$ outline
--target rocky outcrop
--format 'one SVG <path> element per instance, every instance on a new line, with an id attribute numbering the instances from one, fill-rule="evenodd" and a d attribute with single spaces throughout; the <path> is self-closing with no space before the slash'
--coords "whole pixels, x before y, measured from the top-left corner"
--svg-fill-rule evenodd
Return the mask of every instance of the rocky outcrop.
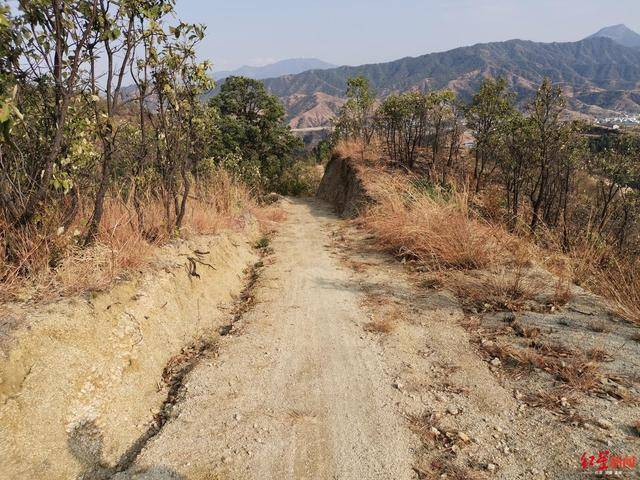
<path id="1" fill-rule="evenodd" d="M 334 154 L 326 167 L 324 175 L 317 193 L 317 197 L 333 205 L 337 213 L 343 217 L 350 218 L 354 217 L 371 201 L 365 189 L 355 161 L 350 158 L 344 158 L 338 155 Z"/>

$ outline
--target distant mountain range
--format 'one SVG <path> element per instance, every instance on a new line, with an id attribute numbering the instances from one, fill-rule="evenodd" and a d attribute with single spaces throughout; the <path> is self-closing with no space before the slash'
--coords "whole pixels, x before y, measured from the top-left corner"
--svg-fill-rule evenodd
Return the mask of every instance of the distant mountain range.
<path id="1" fill-rule="evenodd" d="M 640 35 L 627 27 L 626 25 L 622 24 L 609 27 L 606 27 L 587 38 L 593 38 L 600 37 L 609 38 L 621 45 L 632 48 L 640 48 Z"/>
<path id="2" fill-rule="evenodd" d="M 259 67 L 249 66 L 244 66 L 236 70 L 230 71 L 226 71 L 214 72 L 214 80 L 220 80 L 232 76 L 242 76 L 259 80 L 286 75 L 296 74 L 310 70 L 322 70 L 336 67 L 336 66 L 318 59 L 310 58 L 298 58 L 296 59 L 287 59 L 271 64 Z"/>
<path id="3" fill-rule="evenodd" d="M 416 57 L 409 57 L 386 63 L 308 71 L 263 80 L 267 89 L 282 99 L 287 109 L 290 124 L 294 129 L 328 126 L 343 103 L 347 78 L 359 75 L 367 77 L 380 97 L 396 92 L 414 89 L 453 89 L 462 99 L 469 99 L 485 78 L 502 76 L 506 78 L 521 104 L 531 98 L 544 76 L 561 85 L 568 100 L 568 109 L 577 115 L 608 116 L 614 112 L 640 113 L 640 48 L 634 47 L 637 34 L 623 26 L 607 27 L 583 41 L 567 43 L 541 43 L 519 40 L 482 44 Z"/>

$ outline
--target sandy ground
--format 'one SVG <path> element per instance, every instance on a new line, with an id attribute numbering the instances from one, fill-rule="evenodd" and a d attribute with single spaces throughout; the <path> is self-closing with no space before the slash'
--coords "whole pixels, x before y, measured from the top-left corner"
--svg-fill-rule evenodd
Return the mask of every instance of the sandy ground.
<path id="1" fill-rule="evenodd" d="M 388 256 L 374 252 L 365 235 L 337 219 L 325 206 L 313 200 L 288 200 L 283 203 L 289 217 L 271 244 L 273 251 L 254 290 L 255 305 L 220 343 L 217 357 L 203 360 L 187 379 L 183 399 L 175 406 L 172 419 L 146 446 L 130 469 L 115 476 L 119 479 L 239 479 L 469 479 L 557 479 L 590 478 L 580 467 L 580 455 L 605 450 L 635 456 L 640 450 L 639 437 L 628 427 L 639 414 L 636 380 L 627 384 L 625 396 L 571 394 L 561 400 L 562 408 L 533 406 L 527 395 L 551 390 L 554 381 L 543 372 L 511 370 L 486 354 L 481 347 L 485 342 L 518 341 L 501 319 L 470 316 L 446 290 L 419 288 L 412 271 Z M 583 344 L 595 337 L 614 346 L 611 351 L 622 373 L 636 370 L 638 347 L 629 337 L 638 331 L 618 324 L 605 334 L 580 329 L 576 342 Z M 533 318 L 524 314 L 520 320 L 552 325 L 541 330 L 540 341 L 587 320 L 567 310 Z M 596 309 L 589 313 L 588 321 L 603 313 Z M 584 311 L 584 305 L 572 305 L 573 310 Z"/>

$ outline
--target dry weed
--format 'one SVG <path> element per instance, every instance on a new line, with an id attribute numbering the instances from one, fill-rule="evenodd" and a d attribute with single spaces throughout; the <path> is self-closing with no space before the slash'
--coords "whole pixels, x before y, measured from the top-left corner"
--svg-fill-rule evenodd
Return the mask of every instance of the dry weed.
<path id="1" fill-rule="evenodd" d="M 166 226 L 165 208 L 160 198 L 149 193 L 144 203 L 144 225 L 140 224 L 136 211 L 127 201 L 114 195 L 105 202 L 105 210 L 95 243 L 89 247 L 82 247 L 82 235 L 86 220 L 91 212 L 91 204 L 81 199 L 79 212 L 74 223 L 63 228 L 56 225 L 63 225 L 61 214 L 53 213 L 46 218 L 52 225 L 41 226 L 38 230 L 12 232 L 12 261 L 6 260 L 6 252 L 2 252 L 4 263 L 0 265 L 0 300 L 29 300 L 46 301 L 87 291 L 103 290 L 114 282 L 147 265 L 157 246 L 169 240 L 171 235 Z M 258 210 L 252 202 L 249 191 L 241 184 L 235 181 L 225 171 L 221 170 L 214 175 L 208 190 L 195 191 L 183 223 L 182 236 L 214 234 L 227 228 L 242 228 L 244 224 L 243 216 L 249 209 Z"/>
<path id="2" fill-rule="evenodd" d="M 532 349 L 519 348 L 510 345 L 486 344 L 482 348 L 493 357 L 499 358 L 506 367 L 525 369 L 530 371 L 536 369 L 546 372 L 563 382 L 566 386 L 574 390 L 586 392 L 599 390 L 600 385 L 601 373 L 596 365 L 587 359 L 559 344 L 532 342 Z"/>
<path id="3" fill-rule="evenodd" d="M 450 444 L 449 438 L 443 434 L 442 430 L 439 424 L 439 418 L 437 414 L 433 412 L 427 412 L 421 415 L 410 415 L 408 418 L 410 428 L 421 440 L 424 445 L 439 445 L 446 446 Z"/>
<path id="4" fill-rule="evenodd" d="M 379 161 L 380 153 L 378 146 L 374 143 L 366 146 L 365 147 L 361 141 L 349 140 L 342 139 L 338 142 L 333 151 L 335 156 L 336 155 L 343 158 L 349 158 L 370 163 Z"/>
<path id="5" fill-rule="evenodd" d="M 609 362 L 613 360 L 613 357 L 607 352 L 603 349 L 599 348 L 592 348 L 585 352 L 587 358 L 592 361 L 597 362 Z"/>
<path id="6" fill-rule="evenodd" d="M 500 311 L 518 311 L 524 309 L 527 302 L 533 300 L 538 291 L 536 282 L 525 275 L 522 268 L 517 267 L 513 270 L 504 269 L 498 272 L 490 272 L 480 277 L 474 277 L 460 274 L 450 276 L 445 282 L 448 288 L 455 293 L 467 308 L 477 312 Z"/>
<path id="7" fill-rule="evenodd" d="M 419 287 L 428 290 L 436 290 L 442 288 L 444 285 L 442 277 L 431 275 L 421 279 L 418 283 Z"/>
<path id="8" fill-rule="evenodd" d="M 517 335 L 521 337 L 530 339 L 537 338 L 541 332 L 540 328 L 523 325 L 522 323 L 517 321 L 512 321 L 511 326 Z"/>
<path id="9" fill-rule="evenodd" d="M 556 284 L 554 289 L 554 293 L 551 299 L 551 304 L 557 307 L 563 306 L 567 304 L 571 300 L 572 296 L 570 284 L 569 280 L 560 276 L 557 279 Z"/>
<path id="10" fill-rule="evenodd" d="M 446 268 L 461 269 L 475 269 L 485 267 L 499 258 L 502 249 L 493 229 L 490 225 L 473 218 L 468 208 L 467 196 L 463 194 L 455 194 L 449 198 L 421 190 L 411 184 L 411 178 L 398 178 L 388 174 L 379 175 L 371 192 L 377 202 L 363 215 L 362 224 L 373 232 L 384 249 L 416 258 L 432 269 Z"/>

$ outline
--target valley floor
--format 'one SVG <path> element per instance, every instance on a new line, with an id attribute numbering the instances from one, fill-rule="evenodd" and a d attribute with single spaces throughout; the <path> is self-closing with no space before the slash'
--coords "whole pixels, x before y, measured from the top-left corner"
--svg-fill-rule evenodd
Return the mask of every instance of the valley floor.
<path id="1" fill-rule="evenodd" d="M 579 463 L 582 453 L 608 449 L 636 455 L 640 444 L 628 433 L 617 428 L 617 417 L 639 414 L 637 407 L 604 400 L 591 406 L 602 410 L 594 413 L 612 420 L 578 426 L 562 423 L 550 410 L 529 408 L 515 390 L 518 382 L 479 354 L 476 340 L 456 299 L 446 292 L 419 288 L 403 265 L 368 248 L 367 237 L 335 217 L 326 206 L 314 200 L 285 200 L 288 218 L 271 243 L 272 253 L 264 258 L 265 267 L 253 291 L 254 305 L 220 341 L 217 356 L 205 359 L 188 375 L 183 396 L 174 408 L 171 420 L 146 446 L 129 469 L 114 476 L 117 480 L 134 479 L 335 479 L 346 480 L 454 478 L 551 479 L 585 478 Z"/>

